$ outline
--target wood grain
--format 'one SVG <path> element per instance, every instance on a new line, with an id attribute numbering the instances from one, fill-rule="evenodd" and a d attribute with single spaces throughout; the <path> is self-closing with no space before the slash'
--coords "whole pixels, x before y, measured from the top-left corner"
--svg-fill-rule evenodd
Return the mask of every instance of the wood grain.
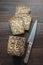
<path id="1" fill-rule="evenodd" d="M 16 10 L 16 6 L 22 4 L 22 5 L 25 5 L 31 8 L 31 13 L 33 17 L 33 21 L 32 21 L 32 24 L 35 21 L 35 19 L 38 19 L 38 26 L 37 26 L 37 32 L 36 32 L 35 40 L 34 41 L 33 47 L 32 47 L 31 54 L 30 54 L 30 57 L 27 65 L 43 65 L 43 0 L 0 0 L 0 65 L 25 65 L 22 62 L 21 58 L 18 59 L 17 57 L 13 57 L 7 54 L 7 44 L 8 44 L 8 38 L 9 38 L 9 35 L 12 35 L 11 31 L 9 26 L 9 21 L 8 20 L 9 20 L 10 16 L 14 15 Z M 28 38 L 30 32 L 26 32 L 26 34 L 25 34 L 26 38 Z M 30 31 L 31 31 L 31 28 L 30 28 Z M 32 27 L 32 26 L 31 26 Z"/>

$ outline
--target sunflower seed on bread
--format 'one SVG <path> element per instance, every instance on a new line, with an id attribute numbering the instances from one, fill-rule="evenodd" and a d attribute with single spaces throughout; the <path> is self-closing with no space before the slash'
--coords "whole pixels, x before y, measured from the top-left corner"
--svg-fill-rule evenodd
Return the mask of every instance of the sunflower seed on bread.
<path id="1" fill-rule="evenodd" d="M 11 20 L 9 20 L 12 33 L 12 34 L 16 35 L 24 33 L 24 24 L 23 20 L 19 17 L 16 17 L 14 16 L 9 19 Z"/>
<path id="2" fill-rule="evenodd" d="M 13 36 L 9 36 L 8 46 L 7 49 L 7 53 L 12 55 L 19 56 L 23 56 L 25 52 L 25 48 L 26 38 L 24 37 Z"/>
<path id="3" fill-rule="evenodd" d="M 32 16 L 29 14 L 18 14 L 20 15 L 16 14 L 14 15 L 20 17 L 21 17 L 24 23 L 24 26 L 25 30 L 29 30 L 30 29 L 30 25 L 32 20 Z"/>
<path id="4" fill-rule="evenodd" d="M 30 26 L 32 19 L 31 15 L 27 15 L 27 16 L 22 17 L 24 22 L 24 26 L 25 30 L 29 30 L 30 28 Z"/>
<path id="5" fill-rule="evenodd" d="M 17 7 L 16 5 L 16 13 L 15 11 L 16 14 L 23 13 L 30 13 L 31 9 L 27 6 L 22 5 L 18 5 Z"/>

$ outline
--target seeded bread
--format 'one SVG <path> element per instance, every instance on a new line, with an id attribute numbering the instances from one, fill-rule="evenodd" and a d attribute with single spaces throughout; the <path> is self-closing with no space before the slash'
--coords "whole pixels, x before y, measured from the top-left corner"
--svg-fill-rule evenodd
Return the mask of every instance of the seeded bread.
<path id="1" fill-rule="evenodd" d="M 30 24 L 32 20 L 32 16 L 29 14 L 18 14 L 20 15 L 16 14 L 14 15 L 20 17 L 21 17 L 24 23 L 24 26 L 25 30 L 29 30 L 30 28 Z"/>
<path id="2" fill-rule="evenodd" d="M 29 30 L 30 28 L 30 26 L 32 19 L 31 15 L 27 15 L 27 16 L 22 17 L 24 22 L 24 26 L 25 30 Z"/>
<path id="3" fill-rule="evenodd" d="M 11 17 L 9 21 L 10 23 L 11 30 L 13 35 L 16 35 L 24 33 L 24 24 L 23 20 L 19 17 L 18 17 L 12 16 L 14 17 Z"/>
<path id="4" fill-rule="evenodd" d="M 22 5 L 20 5 L 16 7 L 16 14 L 23 13 L 30 13 L 31 9 L 29 7 Z"/>
<path id="5" fill-rule="evenodd" d="M 15 36 L 10 36 L 9 38 L 7 50 L 7 53 L 13 55 L 17 56 L 21 56 L 24 55 L 25 51 L 25 47 L 26 39 L 25 37 L 21 37 Z"/>

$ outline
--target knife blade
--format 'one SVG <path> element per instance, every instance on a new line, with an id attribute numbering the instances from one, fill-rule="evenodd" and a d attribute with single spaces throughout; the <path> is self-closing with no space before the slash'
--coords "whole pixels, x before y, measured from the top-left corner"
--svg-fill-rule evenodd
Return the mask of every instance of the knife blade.
<path id="1" fill-rule="evenodd" d="M 26 54 L 24 59 L 24 63 L 28 63 L 28 61 L 31 50 L 33 43 L 35 36 L 37 25 L 37 20 L 35 20 L 35 22 L 33 26 L 32 30 L 28 39 L 27 42 L 28 43 L 27 48 Z"/>

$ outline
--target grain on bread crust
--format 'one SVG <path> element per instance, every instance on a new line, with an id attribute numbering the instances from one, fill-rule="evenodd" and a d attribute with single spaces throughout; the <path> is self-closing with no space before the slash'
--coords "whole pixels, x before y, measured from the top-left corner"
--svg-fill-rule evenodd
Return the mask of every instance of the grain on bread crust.
<path id="1" fill-rule="evenodd" d="M 9 20 L 12 33 L 12 34 L 16 35 L 24 33 L 24 23 L 21 17 L 14 16 L 9 19 L 11 20 Z"/>
<path id="2" fill-rule="evenodd" d="M 30 14 L 18 14 L 20 15 L 16 14 L 14 15 L 20 17 L 21 17 L 24 23 L 24 26 L 25 30 L 29 30 L 30 29 L 30 25 L 32 20 L 32 15 Z"/>
<path id="3" fill-rule="evenodd" d="M 25 48 L 26 38 L 24 37 L 13 36 L 9 36 L 8 46 L 7 49 L 7 53 L 13 55 L 17 56 L 21 56 L 24 55 L 25 51 Z"/>
<path id="4" fill-rule="evenodd" d="M 31 9 L 27 6 L 22 5 L 18 5 L 17 7 L 16 5 L 16 14 L 23 13 L 30 13 Z"/>

